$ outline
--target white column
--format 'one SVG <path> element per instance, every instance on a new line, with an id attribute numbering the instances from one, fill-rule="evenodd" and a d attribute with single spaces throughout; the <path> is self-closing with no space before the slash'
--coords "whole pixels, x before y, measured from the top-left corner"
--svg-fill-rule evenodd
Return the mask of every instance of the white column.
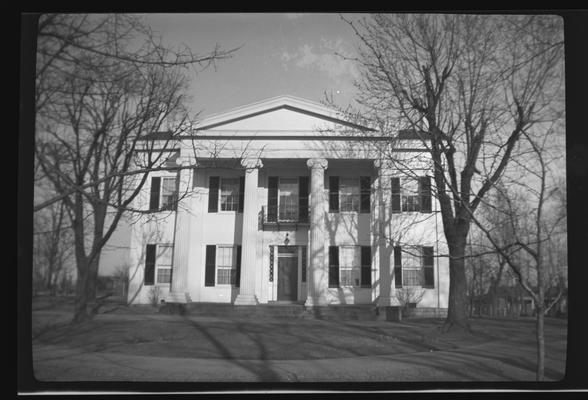
<path id="1" fill-rule="evenodd" d="M 311 170 L 310 213 L 309 261 L 307 279 L 308 295 L 305 305 L 309 306 L 326 304 L 326 294 L 328 287 L 328 258 L 326 254 L 326 249 L 327 241 L 325 225 L 326 200 L 324 190 L 324 172 L 328 165 L 327 159 L 309 159 L 306 164 Z"/>
<path id="2" fill-rule="evenodd" d="M 191 301 L 188 290 L 188 261 L 190 242 L 190 237 L 191 217 L 190 213 L 192 196 L 191 197 L 193 169 L 183 169 L 179 171 L 178 192 L 179 200 L 175 214 L 174 240 L 173 247 L 172 270 L 172 279 L 170 292 L 166 298 L 166 302 L 173 303 L 186 303 Z M 175 162 L 180 166 L 187 164 L 189 160 L 183 160 L 179 157 Z"/>
<path id="3" fill-rule="evenodd" d="M 373 203 L 372 224 L 373 228 L 372 232 L 373 240 L 377 248 L 374 260 L 377 263 L 379 276 L 374 282 L 379 282 L 379 294 L 378 305 L 383 306 L 390 306 L 393 293 L 391 285 L 392 281 L 393 265 L 391 265 L 391 247 L 388 241 L 391 210 L 390 197 L 390 177 L 391 162 L 387 160 L 374 160 L 374 166 L 377 172 L 376 187 Z"/>
<path id="4" fill-rule="evenodd" d="M 250 158 L 241 160 L 242 165 L 245 169 L 245 179 L 244 200 L 243 223 L 242 236 L 241 273 L 239 293 L 235 300 L 235 305 L 254 305 L 259 303 L 255 295 L 255 282 L 257 262 L 256 252 L 257 248 L 258 214 L 258 171 L 263 165 L 260 159 L 254 158 Z"/>

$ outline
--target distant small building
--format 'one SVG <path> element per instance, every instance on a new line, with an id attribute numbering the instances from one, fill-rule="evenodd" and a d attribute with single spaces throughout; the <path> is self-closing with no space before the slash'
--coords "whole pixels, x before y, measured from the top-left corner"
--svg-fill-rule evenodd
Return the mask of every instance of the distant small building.
<path id="1" fill-rule="evenodd" d="M 503 285 L 498 287 L 494 297 L 487 293 L 483 295 L 473 297 L 470 301 L 470 306 L 471 310 L 470 315 L 475 316 L 519 317 L 520 316 L 534 316 L 536 305 L 534 299 L 520 285 L 513 285 L 511 286 Z M 547 313 L 548 316 L 558 316 L 567 315 L 567 288 L 565 288 L 556 304 Z M 545 294 L 545 304 L 547 306 L 557 299 L 559 294 L 559 288 L 555 287 L 550 287 Z"/>

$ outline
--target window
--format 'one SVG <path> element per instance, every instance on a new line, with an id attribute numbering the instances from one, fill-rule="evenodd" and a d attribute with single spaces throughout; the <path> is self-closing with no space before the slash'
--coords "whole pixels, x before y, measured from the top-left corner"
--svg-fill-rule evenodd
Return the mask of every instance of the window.
<path id="1" fill-rule="evenodd" d="M 350 211 L 359 211 L 360 199 L 359 194 L 360 196 L 359 180 L 355 178 L 341 178 L 339 188 L 339 208 L 341 212 Z"/>
<path id="2" fill-rule="evenodd" d="M 370 288 L 372 283 L 371 272 L 371 246 L 329 246 L 329 287 L 359 287 Z"/>
<path id="3" fill-rule="evenodd" d="M 308 222 L 308 188 L 309 178 L 304 176 L 289 178 L 283 178 L 275 176 L 268 176 L 267 222 Z"/>
<path id="4" fill-rule="evenodd" d="M 278 217 L 280 221 L 294 221 L 298 219 L 298 210 L 299 188 L 298 178 L 279 178 L 279 199 L 278 208 L 279 210 Z"/>
<path id="5" fill-rule="evenodd" d="M 162 179 L 161 198 L 161 209 L 176 209 L 177 196 L 176 179 L 175 177 L 165 177 Z"/>
<path id="6" fill-rule="evenodd" d="M 156 266 L 157 270 L 156 277 L 156 284 L 171 284 L 172 257 L 173 251 L 173 246 L 170 244 L 163 244 L 157 246 L 157 255 Z"/>
<path id="7" fill-rule="evenodd" d="M 175 210 L 176 208 L 178 199 L 176 177 L 152 177 L 151 181 L 149 209 L 150 211 L 169 210 Z"/>
<path id="8" fill-rule="evenodd" d="M 206 245 L 205 274 L 205 287 L 213 287 L 216 285 L 230 285 L 239 286 L 240 275 L 241 245 L 234 246 L 224 245 Z"/>
<path id="9" fill-rule="evenodd" d="M 391 184 L 392 194 L 392 213 L 407 212 L 416 212 L 431 213 L 431 184 L 430 177 L 426 176 L 417 178 L 392 178 Z"/>
<path id="10" fill-rule="evenodd" d="M 418 181 L 414 179 L 406 179 L 403 181 L 402 192 L 402 211 L 405 212 L 416 211 L 420 211 L 420 204 L 418 188 Z"/>
<path id="11" fill-rule="evenodd" d="M 397 245 L 394 249 L 394 260 L 395 286 L 398 288 L 405 286 L 421 286 L 424 288 L 434 288 L 434 248 L 427 246 L 409 246 L 402 248 Z"/>
<path id="12" fill-rule="evenodd" d="M 422 286 L 422 276 L 421 251 L 420 247 L 405 247 L 402 252 L 402 284 L 404 287 L 409 286 Z"/>
<path id="13" fill-rule="evenodd" d="M 240 178 L 222 178 L 220 184 L 220 205 L 221 211 L 238 211 L 239 207 L 239 198 Z"/>
<path id="14" fill-rule="evenodd" d="M 217 276 L 216 285 L 230 285 L 235 283 L 236 273 L 236 265 L 234 255 L 234 246 L 217 246 Z"/>
<path id="15" fill-rule="evenodd" d="M 148 244 L 146 247 L 145 263 L 144 282 L 146 286 L 157 284 L 171 284 L 172 256 L 173 244 Z"/>
<path id="16" fill-rule="evenodd" d="M 353 212 L 370 213 L 370 203 L 371 179 L 369 176 L 357 177 L 347 177 L 329 176 L 329 212 Z"/>
<path id="17" fill-rule="evenodd" d="M 244 177 L 230 178 L 223 178 L 216 176 L 209 176 L 209 187 L 208 210 L 209 213 L 215 213 L 219 211 L 219 202 L 221 211 L 232 211 L 243 212 L 244 200 Z"/>
<path id="18" fill-rule="evenodd" d="M 360 266 L 361 262 L 360 257 L 360 247 L 354 246 L 340 246 L 339 255 L 340 279 L 340 286 L 345 287 L 360 287 Z"/>

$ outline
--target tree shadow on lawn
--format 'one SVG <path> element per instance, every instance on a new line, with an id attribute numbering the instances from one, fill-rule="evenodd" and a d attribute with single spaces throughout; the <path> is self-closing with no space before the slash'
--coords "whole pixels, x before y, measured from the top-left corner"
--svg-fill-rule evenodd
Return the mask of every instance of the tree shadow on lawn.
<path id="1" fill-rule="evenodd" d="M 473 357 L 470 355 L 459 354 L 453 351 L 447 352 L 446 351 L 436 352 L 425 353 L 427 352 L 411 355 L 410 359 L 405 361 L 413 364 L 435 369 L 452 375 L 461 378 L 466 381 L 473 381 L 484 380 L 493 381 L 502 379 L 506 381 L 512 381 L 513 377 L 506 374 L 500 368 L 493 368 L 484 363 L 477 357 Z"/>
<path id="2" fill-rule="evenodd" d="M 116 349 L 116 353 L 170 357 L 197 358 L 222 358 L 253 374 L 257 380 L 266 381 L 297 380 L 296 376 L 278 368 L 271 360 L 304 359 L 318 359 L 405 354 L 406 362 L 446 371 L 465 380 L 476 380 L 476 370 L 484 376 L 492 376 L 511 381 L 517 379 L 483 363 L 484 359 L 500 362 L 525 371 L 534 372 L 534 342 L 516 343 L 521 338 L 516 336 L 499 339 L 495 336 L 474 335 L 478 344 L 506 343 L 519 346 L 519 352 L 511 351 L 505 346 L 480 346 L 461 349 L 456 337 L 435 342 L 434 338 L 441 321 L 398 323 L 364 321 L 248 320 L 234 318 L 199 320 L 193 317 L 181 316 L 141 315 L 136 317 L 105 315 L 76 325 L 65 324 L 48 325 L 34 337 L 39 343 L 62 345 L 79 352 L 106 352 Z M 515 327 L 492 321 L 491 326 L 504 328 L 510 335 Z M 547 367 L 546 374 L 549 379 L 556 379 L 562 373 Z M 72 352 L 56 352 L 53 359 L 70 357 Z M 426 356 L 430 350 L 451 350 L 447 353 L 432 352 L 430 358 Z M 40 360 L 50 360 L 52 355 L 49 349 Z M 421 353 L 423 355 L 410 360 L 407 353 Z M 525 330 L 518 335 L 524 337 L 528 334 Z M 120 364 L 128 369 L 133 366 Z M 493 347 L 496 351 L 488 352 Z"/>
<path id="3" fill-rule="evenodd" d="M 219 351 L 223 358 L 244 369 L 256 375 L 260 381 L 280 381 L 280 375 L 275 372 L 271 367 L 271 363 L 268 359 L 267 354 L 267 350 L 262 340 L 261 341 L 257 335 L 246 334 L 257 347 L 260 362 L 249 361 L 235 358 L 227 346 L 226 346 L 212 334 L 209 331 L 203 324 L 200 324 L 189 318 L 183 317 L 185 321 L 195 328 Z M 246 330 L 238 329 L 241 333 L 246 332 Z M 237 323 L 237 327 L 241 326 Z"/>
<path id="4" fill-rule="evenodd" d="M 442 322 L 421 320 L 407 323 L 392 323 L 388 325 L 360 326 L 356 322 L 332 321 L 343 329 L 355 330 L 359 335 L 368 333 L 391 336 L 400 343 L 414 346 L 422 352 L 427 351 L 435 351 L 430 363 L 426 361 L 426 356 L 415 359 L 413 363 L 429 367 L 451 367 L 450 373 L 459 375 L 465 379 L 476 379 L 475 371 L 485 371 L 491 375 L 511 381 L 513 377 L 484 363 L 484 360 L 500 362 L 507 366 L 511 366 L 530 373 L 529 377 L 534 375 L 536 366 L 535 361 L 534 324 L 530 321 L 498 321 L 494 320 L 476 321 L 474 328 L 471 333 L 442 333 L 440 329 Z M 564 324 L 557 322 L 547 336 L 553 340 L 561 340 L 561 334 L 565 332 L 561 329 Z M 545 372 L 548 379 L 558 380 L 563 378 L 564 373 L 555 369 L 546 367 Z M 461 373 L 455 369 L 455 360 L 465 367 L 466 373 Z M 446 356 L 436 351 L 449 351 Z M 548 354 L 556 352 L 548 348 Z M 442 362 L 446 358 L 448 363 Z"/>

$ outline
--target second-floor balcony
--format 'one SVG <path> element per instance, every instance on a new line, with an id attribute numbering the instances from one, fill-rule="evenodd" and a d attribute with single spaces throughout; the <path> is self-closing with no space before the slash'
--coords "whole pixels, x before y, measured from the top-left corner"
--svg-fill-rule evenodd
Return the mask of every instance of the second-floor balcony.
<path id="1" fill-rule="evenodd" d="M 301 205 L 296 203 L 262 206 L 259 216 L 259 221 L 260 229 L 264 230 L 273 227 L 288 227 L 309 226 L 309 210 L 307 205 Z"/>

